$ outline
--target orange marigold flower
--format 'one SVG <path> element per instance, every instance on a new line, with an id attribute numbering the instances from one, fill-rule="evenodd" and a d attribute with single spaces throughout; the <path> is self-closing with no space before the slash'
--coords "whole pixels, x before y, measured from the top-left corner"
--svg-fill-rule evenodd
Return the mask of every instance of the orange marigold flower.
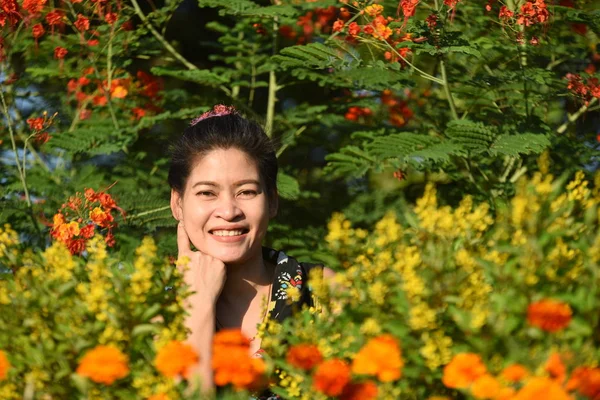
<path id="1" fill-rule="evenodd" d="M 328 396 L 339 396 L 350 381 L 350 368 L 347 363 L 339 359 L 331 359 L 320 364 L 313 375 L 313 388 L 318 391 Z"/>
<path id="2" fill-rule="evenodd" d="M 475 398 L 480 399 L 495 399 L 500 392 L 502 387 L 496 378 L 488 374 L 485 374 L 474 381 L 473 385 L 471 387 L 471 392 Z"/>
<path id="3" fill-rule="evenodd" d="M 370 381 L 358 383 L 351 383 L 346 386 L 343 391 L 339 398 L 341 400 L 372 400 L 376 398 L 378 394 L 378 390 L 377 386 L 374 382 Z"/>
<path id="4" fill-rule="evenodd" d="M 542 377 L 535 377 L 528 380 L 524 387 L 517 393 L 513 400 L 572 400 L 572 397 L 564 390 L 560 384 L 548 378 Z"/>
<path id="5" fill-rule="evenodd" d="M 555 380 L 560 383 L 564 382 L 566 375 L 566 368 L 559 354 L 554 352 L 549 358 L 546 363 L 545 367 L 545 371 L 549 374 L 551 379 Z"/>
<path id="6" fill-rule="evenodd" d="M 168 343 L 159 350 L 154 361 L 157 370 L 163 375 L 167 377 L 175 377 L 180 376 L 187 377 L 189 369 L 199 362 L 199 358 L 197 354 L 191 346 L 178 341 L 173 340 Z"/>
<path id="7" fill-rule="evenodd" d="M 530 304 L 527 311 L 527 319 L 530 324 L 548 332 L 556 332 L 563 329 L 568 326 L 571 320 L 572 312 L 570 306 L 567 304 L 556 300 L 548 299 L 544 299 Z"/>
<path id="8" fill-rule="evenodd" d="M 0 352 L 0 381 L 6 379 L 8 371 L 11 367 L 11 365 L 7 358 L 5 354 L 1 349 Z"/>
<path id="9" fill-rule="evenodd" d="M 502 387 L 497 395 L 494 399 L 495 400 L 513 400 L 514 397 L 516 393 L 515 389 L 511 387 Z"/>
<path id="10" fill-rule="evenodd" d="M 91 220 L 98 225 L 102 227 L 109 227 L 111 222 L 113 222 L 114 219 L 110 213 L 108 212 L 103 211 L 100 207 L 95 207 L 90 213 L 89 215 Z"/>
<path id="11" fill-rule="evenodd" d="M 116 380 L 126 377 L 129 373 L 128 362 L 127 356 L 122 353 L 118 348 L 110 345 L 107 346 L 99 345 L 85 354 L 81 361 L 79 366 L 76 371 L 78 374 L 89 378 L 96 383 L 103 383 L 109 385 Z"/>
<path id="12" fill-rule="evenodd" d="M 323 358 L 321 353 L 315 345 L 309 344 L 299 344 L 291 347 L 288 352 L 286 358 L 287 362 L 291 365 L 308 371 L 314 367 L 318 364 L 322 362 Z"/>
<path id="13" fill-rule="evenodd" d="M 600 399 L 600 368 L 594 368 L 585 366 L 583 367 L 579 367 L 575 369 L 566 385 L 567 390 L 577 390 L 580 394 L 591 399 Z"/>
<path id="14" fill-rule="evenodd" d="M 225 329 L 215 334 L 213 341 L 213 350 L 212 367 L 214 371 L 214 380 L 216 385 L 221 386 L 231 384 L 238 389 L 256 389 L 264 383 L 265 364 L 263 358 L 251 358 L 249 350 L 249 339 L 244 336 L 239 329 Z"/>
<path id="15" fill-rule="evenodd" d="M 442 381 L 446 387 L 453 388 L 467 388 L 476 380 L 487 373 L 486 367 L 483 363 L 479 355 L 472 353 L 462 353 L 455 355 L 451 362 L 444 367 Z"/>
<path id="16" fill-rule="evenodd" d="M 508 366 L 501 372 L 501 377 L 506 381 L 511 382 L 515 382 L 513 383 L 519 382 L 529 375 L 528 370 L 521 364 L 516 363 Z"/>
<path id="17" fill-rule="evenodd" d="M 372 339 L 357 353 L 352 364 L 352 372 L 356 374 L 372 375 L 377 376 L 380 381 L 384 382 L 388 382 L 396 380 L 400 378 L 402 373 L 401 371 L 404 364 L 401 354 L 400 348 L 396 339 L 390 335 L 383 335 Z"/>
<path id="18" fill-rule="evenodd" d="M 213 340 L 213 346 L 249 346 L 250 340 L 238 329 L 224 329 L 216 333 Z"/>
<path id="19" fill-rule="evenodd" d="M 156 394 L 151 396 L 146 400 L 170 400 L 170 399 L 167 394 L 162 393 L 158 393 L 160 394 Z"/>

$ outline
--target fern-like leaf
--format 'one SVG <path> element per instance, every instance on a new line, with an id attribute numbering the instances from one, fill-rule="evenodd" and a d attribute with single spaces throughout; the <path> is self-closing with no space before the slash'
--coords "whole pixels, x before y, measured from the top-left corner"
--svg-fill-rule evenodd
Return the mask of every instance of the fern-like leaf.
<path id="1" fill-rule="evenodd" d="M 513 135 L 505 134 L 499 135 L 491 146 L 490 153 L 497 155 L 517 156 L 520 154 L 538 154 L 544 151 L 550 144 L 548 137 L 544 135 L 528 133 L 522 133 L 524 134 Z"/>

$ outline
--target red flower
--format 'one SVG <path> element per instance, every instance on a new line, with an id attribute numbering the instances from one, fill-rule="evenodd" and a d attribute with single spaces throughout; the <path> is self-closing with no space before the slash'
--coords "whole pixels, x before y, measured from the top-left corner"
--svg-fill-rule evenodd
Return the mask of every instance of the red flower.
<path id="1" fill-rule="evenodd" d="M 416 9 L 417 4 L 418 6 L 419 0 L 401 0 L 398 7 L 402 8 L 403 14 L 406 20 L 411 17 L 415 15 Z"/>
<path id="2" fill-rule="evenodd" d="M 85 250 L 86 246 L 85 239 L 71 239 L 67 244 L 67 246 L 69 250 L 72 255 L 79 255 Z"/>
<path id="3" fill-rule="evenodd" d="M 500 9 L 499 14 L 499 18 L 502 19 L 509 19 L 513 17 L 514 15 L 514 13 L 505 6 L 502 6 Z"/>
<path id="4" fill-rule="evenodd" d="M 527 319 L 530 324 L 548 332 L 556 332 L 565 328 L 569 325 L 572 317 L 572 312 L 570 306 L 566 303 L 550 299 L 545 299 L 529 304 L 527 311 Z"/>
<path id="5" fill-rule="evenodd" d="M 83 121 L 89 119 L 92 113 L 92 111 L 88 109 L 82 109 L 79 114 L 79 119 Z"/>
<path id="6" fill-rule="evenodd" d="M 119 16 L 115 13 L 110 12 L 105 15 L 105 20 L 107 23 L 112 25 L 117 19 L 118 17 Z"/>
<path id="7" fill-rule="evenodd" d="M 333 25 L 333 31 L 336 32 L 342 31 L 342 30 L 344 26 L 344 21 L 343 21 L 339 19 L 335 21 Z"/>
<path id="8" fill-rule="evenodd" d="M 24 0 L 23 3 L 23 8 L 29 12 L 31 14 L 35 14 L 40 12 L 43 8 L 47 1 L 48 0 Z"/>
<path id="9" fill-rule="evenodd" d="M 450 8 L 453 9 L 460 0 L 444 0 L 444 4 Z"/>
<path id="10" fill-rule="evenodd" d="M 42 24 L 40 23 L 36 24 L 32 27 L 32 34 L 34 38 L 35 39 L 39 39 L 45 32 L 45 30 Z"/>
<path id="11" fill-rule="evenodd" d="M 95 232 L 94 233 L 95 226 L 92 224 L 90 224 L 80 229 L 80 236 L 86 239 L 88 239 L 94 236 Z"/>
<path id="12" fill-rule="evenodd" d="M 90 24 L 89 19 L 81 14 L 78 14 L 77 19 L 74 24 L 76 28 L 80 31 L 85 31 L 89 30 L 90 26 Z"/>
<path id="13" fill-rule="evenodd" d="M 44 119 L 43 117 L 40 117 L 36 118 L 31 118 L 26 121 L 29 126 L 31 130 L 37 131 L 42 130 L 44 126 Z"/>
<path id="14" fill-rule="evenodd" d="M 108 247 L 112 247 L 115 245 L 115 241 L 114 236 L 112 233 L 113 232 L 108 232 L 108 233 L 105 238 L 105 243 L 106 243 Z"/>
<path id="15" fill-rule="evenodd" d="M 355 36 L 359 34 L 361 31 L 361 27 L 355 22 L 353 22 L 349 24 L 348 28 L 348 32 L 351 36 Z"/>
<path id="16" fill-rule="evenodd" d="M 60 60 L 64 59 L 67 54 L 68 54 L 68 50 L 62 47 L 59 46 L 54 49 L 54 58 Z"/>
<path id="17" fill-rule="evenodd" d="M 40 144 L 44 144 L 47 142 L 51 139 L 51 136 L 47 133 L 49 132 L 44 132 L 42 133 L 38 133 L 34 138 L 36 142 Z"/>
<path id="18" fill-rule="evenodd" d="M 98 193 L 98 199 L 100 202 L 105 211 L 109 212 L 113 209 L 117 208 L 117 206 L 114 200 L 110 195 L 106 193 L 102 192 Z"/>
<path id="19" fill-rule="evenodd" d="M 131 110 L 133 114 L 135 119 L 138 120 L 145 116 L 146 113 L 145 110 L 139 107 L 135 107 Z"/>
<path id="20" fill-rule="evenodd" d="M 367 381 L 360 383 L 352 383 L 347 385 L 340 396 L 340 400 L 372 400 L 376 398 L 378 393 L 378 389 L 376 384 L 371 381 Z"/>
<path id="21" fill-rule="evenodd" d="M 544 0 L 536 0 L 534 1 L 529 1 L 521 7 L 521 12 L 517 19 L 517 23 L 521 25 L 529 26 L 538 23 L 543 23 L 547 21 L 549 17 L 549 13 L 545 4 Z"/>
<path id="22" fill-rule="evenodd" d="M 64 13 L 61 11 L 57 10 L 53 10 L 47 14 L 45 18 L 47 22 L 50 26 L 60 25 L 63 23 Z"/>

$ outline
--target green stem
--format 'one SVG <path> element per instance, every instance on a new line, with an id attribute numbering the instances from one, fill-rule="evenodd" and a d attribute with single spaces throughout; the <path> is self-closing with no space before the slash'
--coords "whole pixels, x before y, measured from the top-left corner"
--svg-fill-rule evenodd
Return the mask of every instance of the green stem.
<path id="1" fill-rule="evenodd" d="M 568 114 L 567 121 L 562 124 L 557 130 L 557 134 L 561 134 L 565 132 L 569 124 L 574 122 L 584 113 L 589 110 L 590 106 L 594 105 L 598 100 L 598 98 L 594 97 L 587 104 L 583 106 L 573 114 L 569 115 Z"/>
<path id="2" fill-rule="evenodd" d="M 444 91 L 447 97 L 453 119 L 458 120 L 459 119 L 452 94 L 450 90 L 445 64 L 443 58 L 440 58 L 440 69 L 442 77 L 443 83 Z"/>
<path id="3" fill-rule="evenodd" d="M 271 69 L 269 73 L 269 83 L 267 105 L 267 111 L 266 118 L 265 131 L 268 137 L 272 137 L 273 124 L 275 111 L 276 95 L 279 88 L 276 81 L 276 77 L 275 70 Z M 274 17 L 273 22 L 273 46 L 272 53 L 274 56 L 277 52 L 277 43 L 278 21 L 278 17 Z"/>
<path id="4" fill-rule="evenodd" d="M 133 219 L 141 217 L 147 215 L 155 213 L 162 211 L 167 210 L 170 208 L 170 204 L 169 206 L 166 206 L 150 210 L 139 213 L 138 214 L 128 215 L 127 218 L 130 222 Z"/>
<path id="5" fill-rule="evenodd" d="M 26 182 L 24 170 L 22 168 L 19 162 L 18 150 L 17 149 L 14 132 L 12 128 L 12 123 L 7 105 L 5 99 L 4 94 L 4 90 L 0 90 L 0 96 L 2 103 L 3 108 L 3 112 L 6 118 L 12 147 L 14 154 L 17 168 L 19 175 L 24 191 L 27 204 L 31 209 L 31 202 Z"/>

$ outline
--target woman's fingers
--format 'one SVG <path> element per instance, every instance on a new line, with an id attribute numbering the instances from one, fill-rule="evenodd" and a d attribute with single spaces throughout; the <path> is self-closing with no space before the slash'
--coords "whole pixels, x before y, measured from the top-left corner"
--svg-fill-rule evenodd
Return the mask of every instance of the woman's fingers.
<path id="1" fill-rule="evenodd" d="M 191 258 L 191 250 L 189 237 L 185 229 L 183 222 L 179 221 L 177 228 L 177 236 L 178 256 L 180 257 L 185 255 Z"/>

